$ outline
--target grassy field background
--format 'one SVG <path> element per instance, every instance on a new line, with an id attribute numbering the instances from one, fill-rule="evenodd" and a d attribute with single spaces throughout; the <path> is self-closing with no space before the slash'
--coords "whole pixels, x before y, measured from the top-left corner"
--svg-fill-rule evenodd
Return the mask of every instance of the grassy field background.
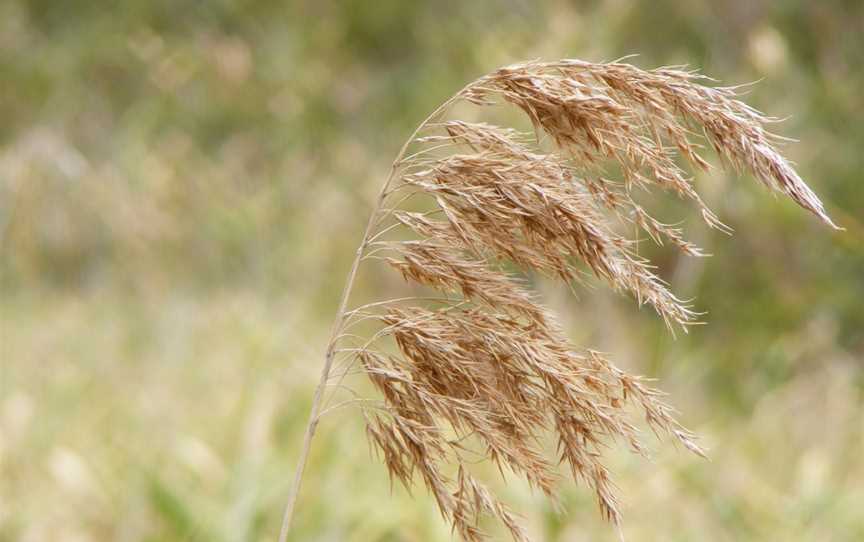
<path id="1" fill-rule="evenodd" d="M 855 541 L 864 539 L 864 190 L 864 4 L 854 0 L 575 2 L 233 1 L 94 1 L 6 0 L 0 4 L 0 400 L 0 541 L 272 541 L 278 528 L 335 305 L 374 195 L 403 140 L 424 116 L 465 82 L 500 65 L 537 57 L 609 60 L 634 52 L 641 67 L 685 63 L 732 85 L 758 80 L 746 100 L 784 121 L 775 131 L 801 140 L 786 149 L 845 232 L 832 233 L 787 201 L 772 196 L 751 180 L 714 172 L 697 178 L 708 202 L 737 233 L 731 238 L 707 230 L 675 201 L 655 201 L 663 217 L 680 221 L 713 258 L 694 260 L 644 244 L 678 294 L 694 298 L 709 324 L 673 341 L 655 316 L 597 287 L 575 298 L 546 284 L 540 286 L 578 344 L 602 349 L 629 370 L 655 377 L 711 452 L 708 463 L 660 442 L 651 462 L 616 451 L 611 464 L 625 501 L 623 534 L 630 540 L 716 540 Z M 343 408 L 326 417 L 317 436 L 298 510 L 293 541 L 432 541 L 452 538 L 425 492 L 391 488 L 383 466 L 370 454 L 359 411 Z M 568 485 L 561 515 L 515 479 L 502 490 L 539 541 L 616 540 L 585 487 Z M 356 300 L 384 296 L 400 279 L 391 272 L 370 270 Z M 354 390 L 369 392 L 362 379 L 348 380 Z"/>

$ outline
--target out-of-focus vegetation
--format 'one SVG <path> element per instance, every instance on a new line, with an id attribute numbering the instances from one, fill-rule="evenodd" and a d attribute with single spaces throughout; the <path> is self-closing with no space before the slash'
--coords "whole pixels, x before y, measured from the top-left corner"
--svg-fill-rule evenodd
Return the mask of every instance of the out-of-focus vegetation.
<path id="1" fill-rule="evenodd" d="M 847 232 L 834 234 L 789 202 L 774 198 L 756 183 L 717 172 L 698 178 L 709 204 L 737 231 L 732 239 L 707 230 L 672 201 L 660 201 L 714 257 L 695 261 L 645 243 L 678 293 L 696 299 L 709 324 L 673 341 L 655 316 L 599 289 L 576 299 L 548 287 L 546 293 L 579 344 L 600 347 L 629 369 L 656 377 L 712 452 L 710 464 L 661 445 L 654 463 L 621 453 L 612 465 L 626 500 L 624 534 L 631 540 L 860 540 L 864 538 L 864 194 L 864 4 L 855 0 L 568 2 L 247 1 L 91 1 L 5 0 L 0 9 L 0 541 L 177 540 L 265 540 L 276 534 L 335 303 L 374 193 L 402 141 L 429 111 L 467 81 L 502 64 L 537 57 L 606 60 L 637 52 L 640 67 L 686 63 L 733 85 L 760 79 L 747 101 L 786 121 L 775 130 L 802 140 L 786 150 Z M 317 437 L 296 519 L 295 540 L 448 540 L 450 535 L 422 488 L 412 497 L 388 483 L 383 466 L 369 456 L 360 413 L 344 408 L 326 418 Z M 506 493 L 538 540 L 615 540 L 615 532 L 600 519 L 588 490 L 571 484 L 562 516 L 517 482 Z M 385 271 L 368 276 L 358 297 L 381 295 L 398 277 Z"/>

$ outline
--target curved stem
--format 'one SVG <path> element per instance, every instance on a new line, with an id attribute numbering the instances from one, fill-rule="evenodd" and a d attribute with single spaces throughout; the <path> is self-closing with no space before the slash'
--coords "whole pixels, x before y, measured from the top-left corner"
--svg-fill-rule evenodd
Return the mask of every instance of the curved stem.
<path id="1" fill-rule="evenodd" d="M 319 382 L 316 388 L 313 398 L 300 456 L 284 513 L 278 542 L 286 542 L 291 523 L 296 502 L 301 487 L 303 475 L 311 447 L 311 443 L 320 420 L 321 403 L 329 378 L 335 355 L 335 348 L 346 318 L 346 308 L 359 267 L 376 225 L 376 219 L 381 209 L 389 187 L 395 178 L 407 150 L 422 129 L 461 97 L 476 81 L 467 85 L 434 110 L 415 130 L 403 145 L 394 161 L 387 179 L 380 191 L 366 227 L 361 243 L 358 248 L 340 299 L 337 316 L 332 329 Z"/>

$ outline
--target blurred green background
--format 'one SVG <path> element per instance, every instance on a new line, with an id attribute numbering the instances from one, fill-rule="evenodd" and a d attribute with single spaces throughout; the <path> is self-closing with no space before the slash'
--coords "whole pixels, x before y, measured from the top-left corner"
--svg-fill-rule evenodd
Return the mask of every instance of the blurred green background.
<path id="1" fill-rule="evenodd" d="M 612 449 L 610 461 L 625 501 L 623 534 L 630 540 L 863 540 L 864 536 L 864 262 L 864 3 L 857 0 L 578 1 L 343 1 L 3 0 L 0 11 L 0 541 L 270 540 L 276 535 L 336 302 L 373 197 L 402 141 L 428 112 L 466 82 L 503 64 L 540 57 L 609 60 L 634 52 L 641 67 L 686 63 L 730 85 L 762 80 L 748 93 L 747 101 L 774 116 L 788 118 L 774 130 L 801 141 L 785 149 L 846 231 L 832 233 L 810 216 L 751 181 L 717 171 L 697 179 L 710 205 L 737 233 L 731 238 L 704 229 L 693 212 L 661 199 L 662 218 L 684 221 L 689 234 L 715 257 L 695 260 L 643 244 L 679 295 L 693 297 L 709 324 L 673 341 L 656 316 L 598 287 L 573 300 L 563 288 L 541 285 L 578 344 L 605 350 L 624 368 L 655 377 L 712 453 L 708 463 L 660 442 L 652 462 Z M 448 541 L 451 536 L 422 487 L 411 497 L 398 485 L 391 491 L 383 466 L 369 453 L 359 411 L 346 409 L 325 418 L 316 439 L 295 522 L 295 541 Z M 563 515 L 515 479 L 501 490 L 539 541 L 617 540 L 615 531 L 601 521 L 589 489 L 566 483 Z M 382 295 L 400 279 L 392 272 L 371 270 L 356 299 Z"/>

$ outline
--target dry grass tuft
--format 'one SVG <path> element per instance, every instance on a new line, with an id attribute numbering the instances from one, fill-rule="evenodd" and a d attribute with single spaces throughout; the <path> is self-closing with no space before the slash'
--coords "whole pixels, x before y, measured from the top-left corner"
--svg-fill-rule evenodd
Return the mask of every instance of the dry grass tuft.
<path id="1" fill-rule="evenodd" d="M 635 453 L 644 451 L 629 412 L 640 410 L 654 433 L 672 436 L 695 454 L 703 455 L 692 434 L 680 425 L 658 391 L 618 369 L 596 351 L 579 351 L 568 340 L 519 274 L 540 273 L 573 284 L 587 271 L 642 303 L 650 304 L 671 328 L 692 325 L 695 315 L 653 272 L 651 264 L 635 253 L 632 241 L 615 232 L 632 223 L 657 242 L 669 241 L 687 254 L 701 257 L 702 251 L 684 238 L 683 232 L 650 216 L 634 197 L 634 189 L 663 188 L 695 204 L 710 227 L 728 230 L 701 199 L 682 163 L 707 170 L 699 142 L 707 140 L 717 153 L 738 170 L 750 170 L 765 184 L 785 194 L 834 228 L 821 203 L 774 147 L 778 139 L 763 128 L 771 120 L 736 99 L 735 89 L 701 86 L 702 76 L 675 67 L 645 71 L 627 64 L 566 60 L 521 64 L 500 69 L 468 85 L 423 122 L 400 153 L 373 214 L 348 281 L 314 405 L 292 501 L 286 515 L 287 527 L 310 440 L 320 415 L 321 391 L 330 378 L 334 358 L 341 355 L 361 366 L 383 398 L 377 409 L 367 405 L 368 436 L 394 478 L 410 489 L 417 478 L 422 479 L 446 519 L 465 541 L 481 540 L 480 517 L 497 517 L 517 541 L 528 539 L 518 519 L 469 473 L 478 453 L 502 470 L 517 473 L 554 500 L 563 466 L 595 492 L 602 514 L 616 524 L 621 519 L 615 489 L 603 460 L 604 449 L 615 440 L 625 442 Z M 397 298 L 346 311 L 347 298 L 360 262 L 383 260 L 399 271 L 406 281 L 438 290 L 443 298 Z M 443 111 L 459 100 L 482 106 L 509 102 L 523 111 L 535 126 L 531 137 L 493 125 L 454 120 L 437 122 Z M 345 329 L 359 320 L 378 322 L 379 332 L 362 340 Z M 426 199 L 430 212 L 410 212 L 399 208 L 410 198 Z M 552 440 L 558 446 L 555 454 L 543 446 Z M 420 149 L 406 156 L 409 145 Z"/>

